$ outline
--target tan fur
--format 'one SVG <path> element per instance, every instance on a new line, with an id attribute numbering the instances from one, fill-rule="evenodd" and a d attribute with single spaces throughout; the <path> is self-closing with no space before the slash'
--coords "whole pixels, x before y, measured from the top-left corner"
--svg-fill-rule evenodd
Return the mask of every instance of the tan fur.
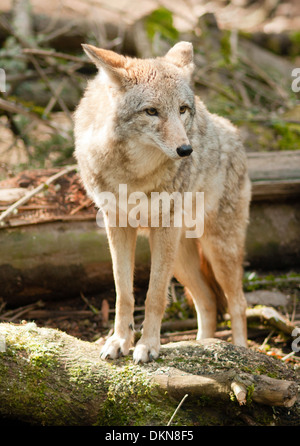
<path id="1" fill-rule="evenodd" d="M 119 184 L 127 184 L 128 193 L 139 191 L 150 197 L 150 192 L 204 192 L 205 210 L 204 233 L 200 239 L 186 238 L 186 227 L 147 227 L 151 250 L 151 272 L 145 307 L 145 318 L 142 337 L 134 349 L 134 362 L 145 362 L 158 357 L 160 344 L 160 327 L 165 308 L 168 284 L 173 275 L 186 287 L 194 302 L 197 311 L 198 325 L 198 339 L 215 336 L 217 306 L 226 297 L 231 318 L 234 343 L 247 346 L 247 338 L 245 312 L 246 304 L 242 288 L 242 269 L 245 235 L 248 218 L 250 194 L 250 182 L 247 174 L 245 152 L 239 138 L 237 130 L 228 120 L 208 112 L 201 100 L 194 96 L 191 86 L 191 77 L 193 69 L 193 56 L 192 45 L 187 42 L 179 42 L 162 58 L 140 60 L 126 57 L 85 44 L 83 49 L 99 68 L 99 72 L 95 79 L 89 82 L 84 96 L 75 113 L 75 126 L 76 154 L 85 188 L 96 204 L 100 205 L 99 194 L 105 191 L 111 192 L 118 198 Z M 133 286 L 134 257 L 137 229 L 132 227 L 112 227 L 111 216 L 106 211 L 105 220 L 112 258 L 116 292 L 116 313 L 114 334 L 106 343 L 100 356 L 114 358 L 121 354 L 127 355 L 133 339 L 133 311 L 134 307 Z M 192 145 L 193 151 L 191 155 L 183 158 L 179 157 L 176 148 L 183 145 Z M 150 107 L 157 110 L 157 115 L 151 117 L 147 111 Z M 182 106 L 188 107 L 185 112 L 179 113 Z"/>
<path id="2" fill-rule="evenodd" d="M 217 311 L 222 315 L 226 312 L 227 308 L 227 302 L 226 297 L 223 290 L 220 286 L 216 280 L 214 273 L 211 266 L 209 262 L 203 253 L 200 244 L 198 244 L 198 247 L 200 259 L 200 268 L 208 285 L 212 290 L 216 298 Z"/>

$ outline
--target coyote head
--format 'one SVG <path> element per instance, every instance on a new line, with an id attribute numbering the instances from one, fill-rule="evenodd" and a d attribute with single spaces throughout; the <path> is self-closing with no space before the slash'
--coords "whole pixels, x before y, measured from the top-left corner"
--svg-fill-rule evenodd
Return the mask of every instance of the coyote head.
<path id="1" fill-rule="evenodd" d="M 165 56 L 154 59 L 136 59 L 122 56 L 112 51 L 98 48 L 87 44 L 82 45 L 87 54 L 100 70 L 99 76 L 102 84 L 110 98 L 110 102 L 114 110 L 114 128 L 115 136 L 120 140 L 129 144 L 133 140 L 136 150 L 143 150 L 161 151 L 169 158 L 176 160 L 190 155 L 193 150 L 188 136 L 191 128 L 195 112 L 194 95 L 190 85 L 190 80 L 193 69 L 193 51 L 192 44 L 187 42 L 180 42 L 170 49 Z"/>

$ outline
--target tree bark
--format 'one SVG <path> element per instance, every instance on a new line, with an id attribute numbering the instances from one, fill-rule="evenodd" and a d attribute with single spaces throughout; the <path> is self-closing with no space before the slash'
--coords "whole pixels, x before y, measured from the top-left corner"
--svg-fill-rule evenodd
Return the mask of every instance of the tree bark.
<path id="1" fill-rule="evenodd" d="M 266 405 L 287 407 L 291 411 L 297 398 L 297 383 L 292 371 L 279 361 L 261 354 L 218 340 L 194 341 L 169 344 L 162 347 L 161 356 L 158 361 L 147 364 L 134 365 L 129 357 L 119 359 L 113 362 L 99 360 L 99 345 L 89 342 L 85 342 L 54 329 L 38 328 L 34 322 L 21 325 L 2 323 L 0 327 L 0 414 L 5 417 L 41 425 L 166 425 L 182 396 L 188 394 L 185 410 L 180 409 L 176 415 L 176 422 L 183 425 L 192 425 L 199 411 L 199 401 L 205 402 L 211 407 L 229 407 L 233 415 L 240 406 L 251 406 L 256 403 Z M 276 378 L 258 374 L 258 370 L 264 370 L 273 374 Z"/>

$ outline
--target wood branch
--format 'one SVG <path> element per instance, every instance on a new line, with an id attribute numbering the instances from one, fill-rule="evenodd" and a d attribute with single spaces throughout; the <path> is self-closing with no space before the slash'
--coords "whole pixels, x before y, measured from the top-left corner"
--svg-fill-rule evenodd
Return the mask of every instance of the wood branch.
<path id="1" fill-rule="evenodd" d="M 238 55 L 242 61 L 247 65 L 249 65 L 258 76 L 258 78 L 260 78 L 272 89 L 276 91 L 283 100 L 287 100 L 288 99 L 288 95 L 286 91 L 276 82 L 269 76 L 267 72 L 263 69 L 247 56 L 246 58 L 243 54 Z"/>
<path id="2" fill-rule="evenodd" d="M 267 285 L 272 286 L 277 285 L 275 286 L 282 285 L 286 285 L 293 284 L 297 285 L 299 282 L 299 277 L 280 277 L 274 278 L 274 277 L 271 279 L 261 279 L 245 280 L 244 284 L 247 286 L 251 286 L 255 285 L 260 287 L 263 286 Z"/>
<path id="3" fill-rule="evenodd" d="M 197 319 L 195 318 L 189 318 L 191 319 L 175 320 L 167 321 L 162 323 L 161 327 L 161 331 L 163 332 L 172 331 L 180 331 L 196 329 L 197 327 Z"/>
<path id="4" fill-rule="evenodd" d="M 85 59 L 61 52 L 57 52 L 53 50 L 47 50 L 32 48 L 25 48 L 22 50 L 23 54 L 31 54 L 43 57 L 53 57 L 62 59 L 75 62 L 80 63 L 83 65 L 85 64 L 89 64 L 90 66 L 91 62 L 90 59 Z"/>
<path id="5" fill-rule="evenodd" d="M 0 413 L 2 417 L 11 417 L 34 424 L 53 425 L 151 425 L 155 424 L 166 425 L 182 398 L 188 395 L 187 400 L 192 412 L 179 410 L 175 420 L 182 425 L 192 425 L 191 412 L 194 417 L 204 416 L 206 406 L 215 413 L 221 408 L 220 416 L 224 417 L 224 408 L 230 406 L 228 412 L 235 420 L 237 407 L 242 403 L 244 408 L 257 403 L 262 404 L 261 410 L 266 410 L 266 406 L 283 406 L 296 416 L 299 409 L 298 405 L 293 406 L 297 398 L 297 387 L 296 374 L 279 361 L 262 354 L 232 345 L 224 341 L 214 340 L 174 343 L 162 347 L 160 361 L 142 365 L 134 365 L 129 358 L 121 358 L 113 362 L 99 360 L 99 346 L 94 343 L 85 342 L 54 329 L 39 328 L 33 323 L 18 325 L 3 323 L 0 326 L 0 402 Z M 257 374 L 259 368 L 277 375 L 279 379 Z M 207 403 L 199 406 L 199 398 Z M 238 403 L 230 395 L 236 394 Z M 247 367 L 247 373 L 240 370 Z M 240 393 L 246 389 L 246 396 Z M 244 415 L 252 415 L 246 411 Z"/>
<path id="6" fill-rule="evenodd" d="M 70 112 L 62 98 L 60 96 L 60 91 L 56 92 L 49 79 L 35 57 L 31 54 L 29 54 L 29 59 L 34 66 L 36 70 L 37 71 L 47 87 L 48 87 L 52 94 L 54 99 L 58 102 L 62 110 L 66 115 L 67 116 L 71 123 L 73 123 L 72 117 Z"/>
<path id="7" fill-rule="evenodd" d="M 234 380 L 231 384 L 231 388 L 239 404 L 242 405 L 246 404 L 247 392 L 247 388 L 244 384 Z"/>
<path id="8" fill-rule="evenodd" d="M 44 14 L 37 14 L 33 12 L 31 16 L 33 28 L 35 32 L 41 34 L 41 43 L 45 46 L 50 46 L 59 50 L 64 49 L 70 51 L 78 50 L 80 43 L 87 41 L 91 31 L 95 26 L 94 20 L 89 20 L 85 18 L 73 18 L 61 16 L 61 17 L 55 16 L 55 23 L 50 23 L 54 20 L 51 17 Z M 101 24 L 104 30 L 103 37 L 101 43 L 109 48 L 111 42 L 115 46 L 123 47 L 125 43 L 117 40 L 120 33 L 124 34 L 128 32 L 126 24 L 120 19 L 115 23 L 110 20 L 104 20 Z M 0 37 L 3 39 L 7 38 L 11 33 L 10 27 L 8 25 L 11 19 L 11 12 L 1 12 L 0 25 Z M 132 38 L 129 40 L 130 35 L 126 40 L 126 49 L 131 53 L 135 53 L 134 42 Z M 1 20 L 3 18 L 6 20 Z"/>
<path id="9" fill-rule="evenodd" d="M 35 113 L 16 103 L 0 98 L 0 109 L 2 109 L 9 112 L 10 113 L 14 113 L 22 115 L 29 118 L 29 119 L 34 120 L 49 127 L 57 132 L 59 131 L 61 135 L 67 138 L 68 136 L 66 132 L 58 125 L 54 122 L 48 119 L 43 119 Z"/>
<path id="10" fill-rule="evenodd" d="M 242 104 L 238 97 L 236 97 L 216 83 L 214 83 L 209 80 L 199 76 L 195 76 L 194 80 L 196 84 L 199 84 L 204 86 L 210 89 L 214 90 L 222 95 L 232 102 L 236 103 L 239 106 L 243 105 Z"/>
<path id="11" fill-rule="evenodd" d="M 31 44 L 30 46 L 26 39 L 26 36 L 23 35 L 18 33 L 10 23 L 10 22 L 7 17 L 4 16 L 6 15 L 1 14 L 0 19 L 0 27 L 2 27 L 10 36 L 10 34 L 14 36 L 21 45 L 21 46 L 26 47 L 32 46 Z"/>
<path id="12" fill-rule="evenodd" d="M 2 222 L 10 216 L 14 211 L 18 209 L 18 207 L 25 204 L 32 197 L 48 187 L 48 186 L 62 176 L 72 171 L 77 169 L 77 165 L 70 165 L 72 166 L 68 166 L 52 176 L 47 180 L 46 181 L 27 193 L 26 195 L 21 198 L 12 205 L 5 211 L 0 215 L 0 223 Z"/>
<path id="13" fill-rule="evenodd" d="M 257 308 L 247 309 L 246 312 L 247 321 L 259 320 L 288 335 L 291 335 L 296 326 L 293 324 L 286 318 L 276 310 L 271 307 L 255 307 Z"/>
<path id="14" fill-rule="evenodd" d="M 263 404 L 273 406 L 280 406 L 289 407 L 293 406 L 297 399 L 297 392 L 295 383 L 291 381 L 280 380 L 268 377 L 263 375 L 254 377 L 253 375 L 241 373 L 237 374 L 230 371 L 222 373 L 216 373 L 213 377 L 192 375 L 187 374 L 175 376 L 156 375 L 152 380 L 171 395 L 177 398 L 181 397 L 186 394 L 195 397 L 207 397 L 227 400 L 231 390 L 233 390 L 239 404 L 242 405 L 246 404 L 246 398 L 248 393 L 253 401 Z"/>
<path id="15" fill-rule="evenodd" d="M 8 204 L 14 202 L 22 197 L 26 194 L 27 190 L 26 188 L 14 187 L 16 188 L 1 188 L 0 191 L 0 203 L 3 204 Z"/>
<path id="16" fill-rule="evenodd" d="M 10 310 L 1 315 L 0 314 L 0 319 L 1 321 L 12 322 L 20 318 L 21 317 L 23 317 L 32 311 L 33 311 L 37 308 L 42 308 L 45 304 L 41 301 L 40 301 L 35 302 L 35 303 L 16 308 L 17 309 Z"/>
<path id="17" fill-rule="evenodd" d="M 7 322 L 12 322 L 24 317 L 28 320 L 34 321 L 38 319 L 57 319 L 55 320 L 69 318 L 73 319 L 71 320 L 78 319 L 83 319 L 90 318 L 94 315 L 91 310 L 45 310 L 31 309 L 29 305 L 28 308 L 24 307 L 24 310 L 19 310 L 21 311 L 14 310 L 12 316 L 7 315 L 8 312 L 0 316 L 0 321 Z M 35 305 L 33 304 L 32 308 L 35 308 Z"/>

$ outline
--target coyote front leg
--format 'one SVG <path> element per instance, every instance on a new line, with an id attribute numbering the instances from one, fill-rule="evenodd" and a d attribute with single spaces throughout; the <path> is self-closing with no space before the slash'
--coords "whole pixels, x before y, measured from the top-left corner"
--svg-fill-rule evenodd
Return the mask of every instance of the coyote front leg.
<path id="1" fill-rule="evenodd" d="M 134 258 L 137 230 L 131 227 L 122 228 L 118 227 L 110 227 L 106 225 L 112 259 L 116 293 L 116 310 L 114 328 L 114 333 L 106 342 L 101 352 L 101 359 L 109 358 L 114 359 L 122 355 L 127 355 L 131 346 L 133 338 L 133 328 L 134 324 L 133 319 L 134 302 L 133 289 L 133 280 Z"/>
<path id="2" fill-rule="evenodd" d="M 148 292 L 145 304 L 145 317 L 143 325 L 143 333 L 141 338 L 135 348 L 133 356 L 134 362 L 147 362 L 159 356 L 160 342 L 160 334 L 161 322 L 164 312 L 166 304 L 168 287 L 173 271 L 174 262 L 179 242 L 181 231 L 179 228 L 170 227 L 168 228 L 152 228 L 150 234 L 149 238 L 151 250 L 151 269 Z"/>

